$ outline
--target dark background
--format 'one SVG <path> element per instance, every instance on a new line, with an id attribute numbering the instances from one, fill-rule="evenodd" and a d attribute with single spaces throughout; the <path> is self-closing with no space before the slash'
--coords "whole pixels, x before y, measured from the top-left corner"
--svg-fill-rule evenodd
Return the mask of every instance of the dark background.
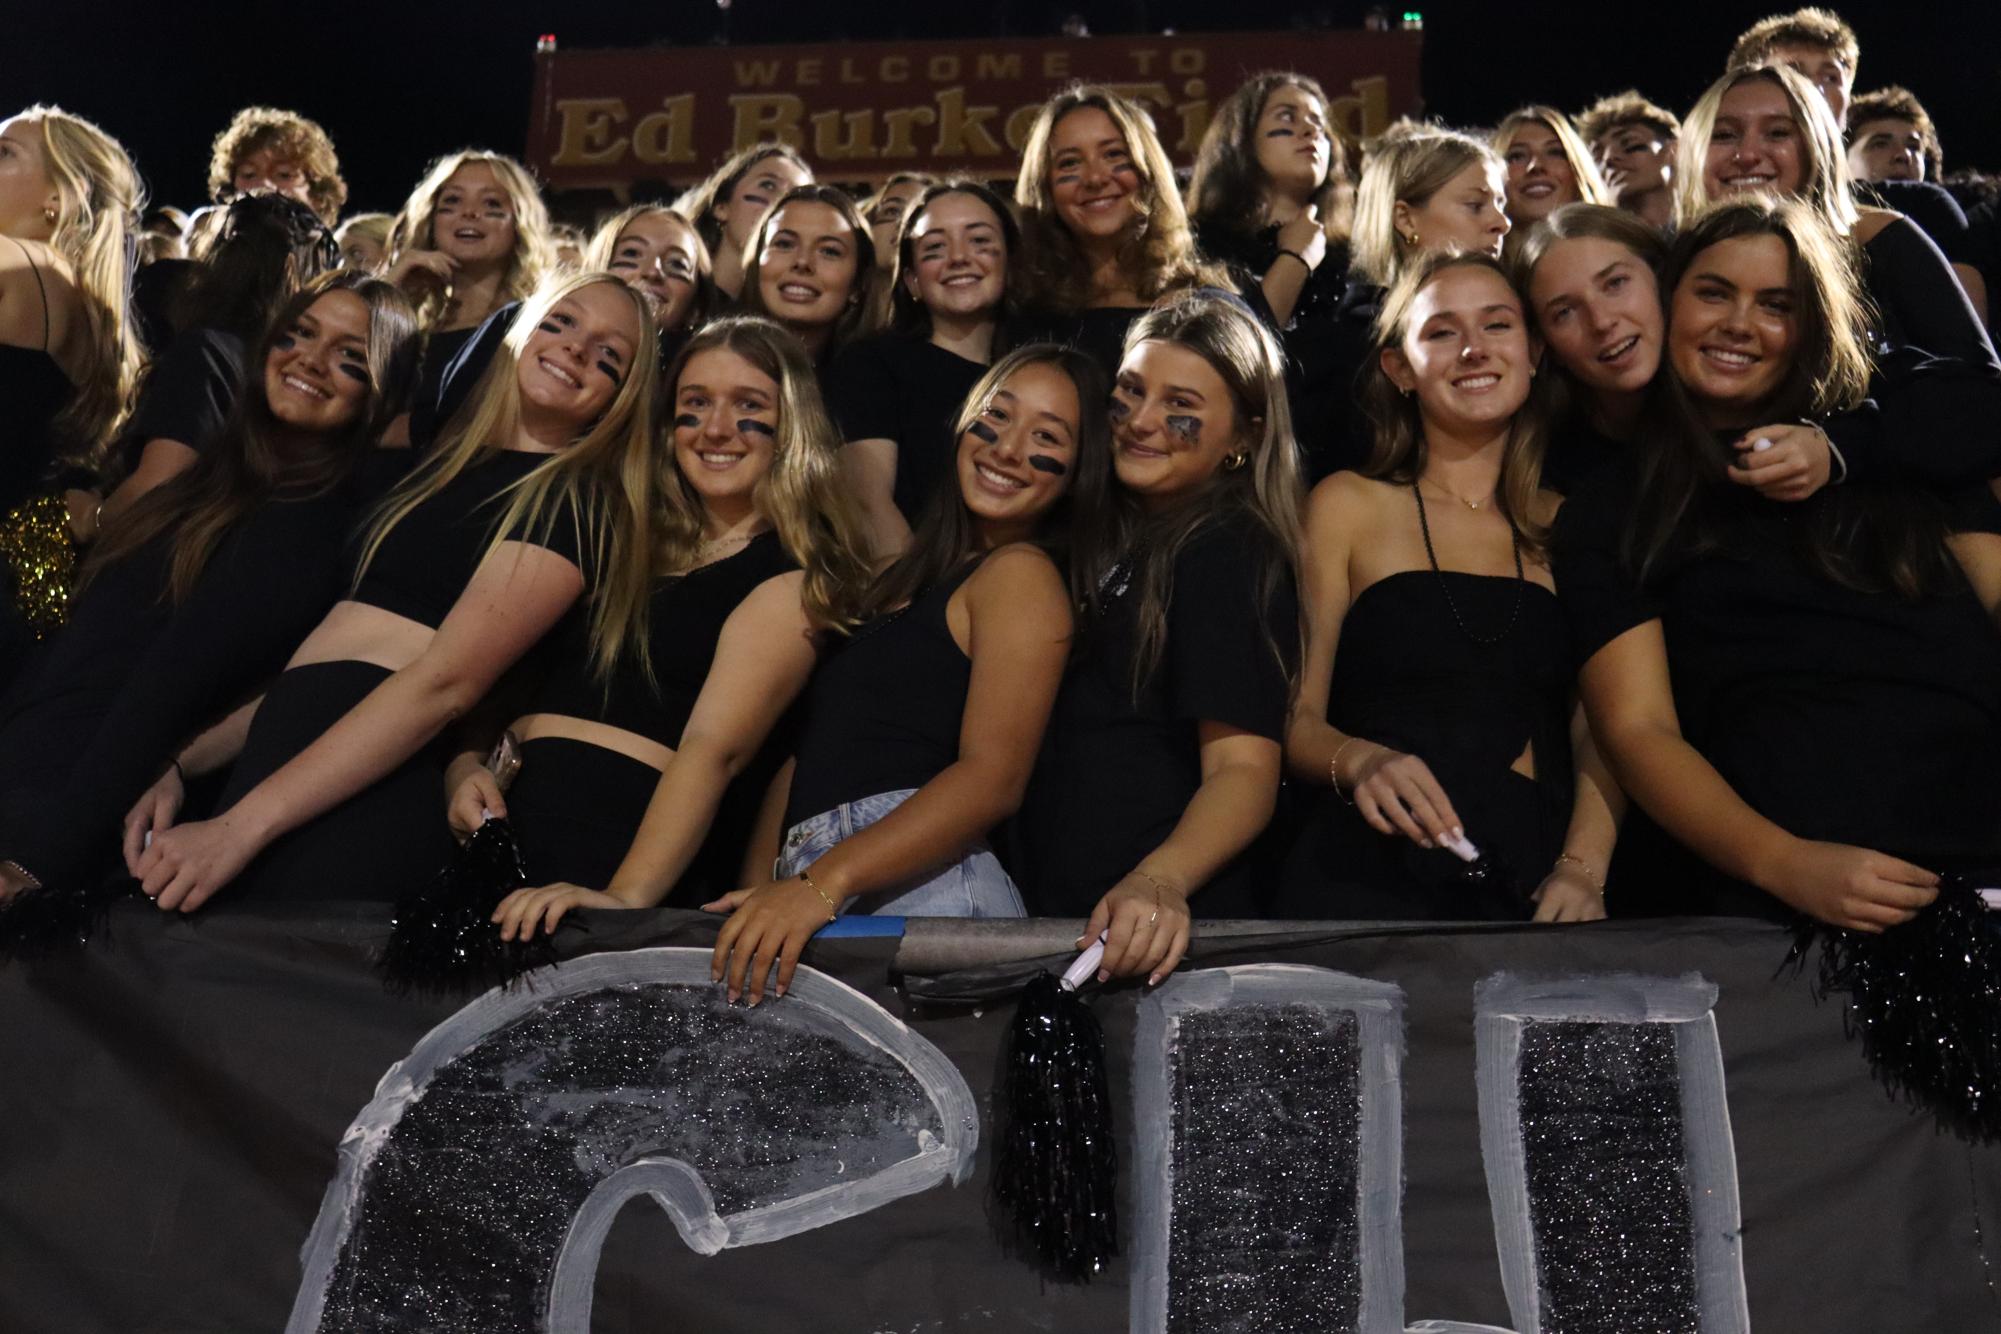
<path id="1" fill-rule="evenodd" d="M 429 159 L 467 143 L 519 154 L 527 127 L 535 37 L 553 31 L 564 48 L 704 44 L 718 40 L 825 41 L 1052 34 L 1071 11 L 1082 12 L 1094 33 L 1213 29 L 1220 11 L 1240 30 L 1281 30 L 1305 24 L 1358 28 L 1370 5 L 1350 0 L 737 0 L 726 13 L 711 0 L 452 0 L 326 4 L 108 0 L 43 0 L 17 5 L 0 26 L 0 99 L 11 109 L 46 100 L 98 121 L 132 151 L 157 200 L 189 206 L 202 202 L 210 141 L 237 107 L 260 102 L 296 109 L 324 123 L 337 144 L 354 207 L 395 211 Z M 1575 111 L 1599 95 L 1633 85 L 1679 114 L 1719 71 L 1731 39 L 1774 4 L 1550 3 L 1539 0 L 1411 0 L 1425 17 L 1424 88 L 1430 112 L 1456 124 L 1490 123 L 1519 103 L 1544 100 Z M 1858 91 L 1900 81 L 1921 96 L 1939 126 L 1948 167 L 2001 167 L 2001 4 L 1850 0 L 1839 6 L 1863 42 Z"/>

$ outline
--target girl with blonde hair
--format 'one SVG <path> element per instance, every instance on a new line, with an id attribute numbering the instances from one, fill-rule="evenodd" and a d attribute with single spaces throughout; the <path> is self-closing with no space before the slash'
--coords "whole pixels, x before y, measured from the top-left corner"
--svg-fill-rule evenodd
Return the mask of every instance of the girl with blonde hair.
<path id="1" fill-rule="evenodd" d="M 353 586 L 304 641 L 264 697 L 195 740 L 127 819 L 129 868 L 163 909 L 193 911 L 234 880 L 259 898 L 386 898 L 435 869 L 450 843 L 435 813 L 442 760 L 432 742 L 575 607 L 586 622 L 592 669 L 604 673 L 643 641 L 653 539 L 653 397 L 659 374 L 653 321 L 642 297 L 608 274 L 585 274 L 551 285 L 529 302 L 466 410 L 406 480 L 385 499 L 365 529 Z M 237 756 L 214 820 L 174 827 L 183 775 L 215 769 Z"/>
<path id="2" fill-rule="evenodd" d="M 530 173 L 512 158 L 484 150 L 462 149 L 433 161 L 397 216 L 390 232 L 385 278 L 403 287 L 417 307 L 426 338 L 415 402 L 418 418 L 436 398 L 448 366 L 487 318 L 509 303 L 523 301 L 557 266 L 548 213 Z M 402 423 L 390 433 L 389 443 L 429 444 L 422 424 L 414 431 Z"/>
<path id="3" fill-rule="evenodd" d="M 1802 76 L 1784 64 L 1732 69 L 1709 87 L 1684 119 L 1676 165 L 1683 217 L 1690 219 L 1711 203 L 1753 194 L 1799 199 L 1815 211 L 1833 233 L 1844 238 L 1863 256 L 1864 296 L 1875 311 L 1874 334 L 1880 350 L 1911 346 L 1935 355 L 1993 364 L 1995 353 L 1979 315 L 1946 257 L 1918 226 L 1896 211 L 1857 205 L 1839 130 L 1824 98 Z"/>
<path id="4" fill-rule="evenodd" d="M 1540 350 L 1520 299 L 1497 260 L 1485 255 L 1432 255 L 1405 270 L 1383 305 L 1367 399 L 1378 431 L 1366 471 L 1336 474 L 1316 487 L 1307 507 L 1307 662 L 1288 730 L 1286 758 L 1295 781 L 1332 791 L 1317 799 L 1286 862 L 1277 915 L 1315 918 L 1581 921 L 1604 916 L 1602 893 L 1616 827 L 1617 794 L 1575 717 L 1562 624 L 1548 563 L 1549 526 L 1559 499 L 1537 487 L 1547 425 L 1534 380 Z"/>
<path id="5" fill-rule="evenodd" d="M 133 249 L 144 202 L 141 183 L 125 151 L 98 127 L 57 107 L 36 105 L 0 124 L 0 410 L 0 580 L 7 584 L 0 608 L 0 682 L 5 680 L 36 637 L 62 624 L 77 539 L 95 532 L 95 468 L 127 405 L 141 360 L 129 317 Z"/>
<path id="6" fill-rule="evenodd" d="M 1507 210 L 1518 236 L 1529 226 L 1569 203 L 1610 204 L 1614 202 L 1593 156 L 1566 115 L 1553 107 L 1532 104 L 1509 113 L 1495 130 L 1490 141 L 1507 168 Z"/>
<path id="7" fill-rule="evenodd" d="M 494 917 L 508 938 L 552 929 L 574 907 L 647 907 L 667 898 L 692 906 L 732 889 L 758 806 L 782 755 L 767 739 L 816 666 L 817 649 L 852 626 L 871 573 L 856 512 L 841 483 L 837 437 L 820 400 L 812 368 L 796 338 L 764 318 L 730 317 L 707 325 L 687 344 L 670 377 L 672 459 L 661 480 L 645 651 L 625 657 L 607 680 L 592 674 L 582 633 L 567 634 L 511 730 L 520 741 L 521 776 L 506 793 L 479 761 L 484 745 L 453 765 L 450 819 L 458 833 L 470 833 L 487 811 L 512 817 L 520 836 L 532 885 L 501 904 Z"/>

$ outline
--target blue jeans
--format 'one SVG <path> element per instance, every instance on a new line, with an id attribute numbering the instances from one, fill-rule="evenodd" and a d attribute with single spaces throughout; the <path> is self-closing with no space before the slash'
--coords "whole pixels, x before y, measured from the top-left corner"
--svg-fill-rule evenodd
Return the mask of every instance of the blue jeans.
<path id="1" fill-rule="evenodd" d="M 977 918 L 1019 918 L 1027 915 L 1020 893 L 985 842 L 973 843 L 959 860 L 898 885 L 849 899 L 842 911 L 864 914 Z M 798 823 L 785 833 L 775 871 L 780 879 L 796 875 L 845 839 L 883 818 L 916 791 L 911 789 L 875 795 L 844 804 Z"/>

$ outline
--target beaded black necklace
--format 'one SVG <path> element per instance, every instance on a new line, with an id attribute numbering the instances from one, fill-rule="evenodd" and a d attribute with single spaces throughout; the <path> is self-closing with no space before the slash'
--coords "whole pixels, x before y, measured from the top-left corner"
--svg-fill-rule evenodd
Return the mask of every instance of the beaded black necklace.
<path id="1" fill-rule="evenodd" d="M 1487 636 L 1476 634 L 1469 628 L 1453 597 L 1438 560 L 1429 528 L 1426 507 L 1418 483 L 1413 481 L 1412 491 L 1417 504 L 1420 525 L 1431 569 L 1437 579 L 1448 607 L 1460 631 L 1475 643 L 1484 646 L 1496 645 L 1509 637 L 1517 622 L 1526 584 L 1519 535 L 1511 517 L 1504 513 L 1510 528 L 1516 583 L 1515 593 L 1507 623 L 1498 634 Z"/>

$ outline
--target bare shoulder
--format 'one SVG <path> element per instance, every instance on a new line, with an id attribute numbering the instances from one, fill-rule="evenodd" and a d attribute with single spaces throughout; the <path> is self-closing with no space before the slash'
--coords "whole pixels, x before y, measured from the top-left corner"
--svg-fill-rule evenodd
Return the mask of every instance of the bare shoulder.
<path id="1" fill-rule="evenodd" d="M 1357 472 L 1344 470 L 1330 475 L 1317 484 L 1310 493 L 1307 504 L 1309 520 L 1357 519 L 1380 512 L 1403 489 L 1391 483 L 1364 476 Z"/>
<path id="2" fill-rule="evenodd" d="M 1893 223 L 1905 216 L 1894 210 L 1869 206 L 1863 206 L 1858 209 L 1858 219 L 1853 231 L 1853 237 L 1858 244 L 1866 244 Z"/>
<path id="3" fill-rule="evenodd" d="M 1949 538 L 1949 545 L 1982 604 L 1997 616 L 2001 616 L 2001 535 L 1989 533 L 1961 533 Z"/>
<path id="4" fill-rule="evenodd" d="M 0 344 L 31 347 L 58 346 L 71 322 L 77 296 L 68 265 L 59 254 L 40 242 L 0 238 Z"/>
<path id="5" fill-rule="evenodd" d="M 1023 590 L 1046 588 L 1063 589 L 1062 572 L 1048 552 L 1033 543 L 1017 542 L 997 548 L 988 555 L 968 580 L 968 588 L 977 587 L 983 592 L 990 589 Z"/>

